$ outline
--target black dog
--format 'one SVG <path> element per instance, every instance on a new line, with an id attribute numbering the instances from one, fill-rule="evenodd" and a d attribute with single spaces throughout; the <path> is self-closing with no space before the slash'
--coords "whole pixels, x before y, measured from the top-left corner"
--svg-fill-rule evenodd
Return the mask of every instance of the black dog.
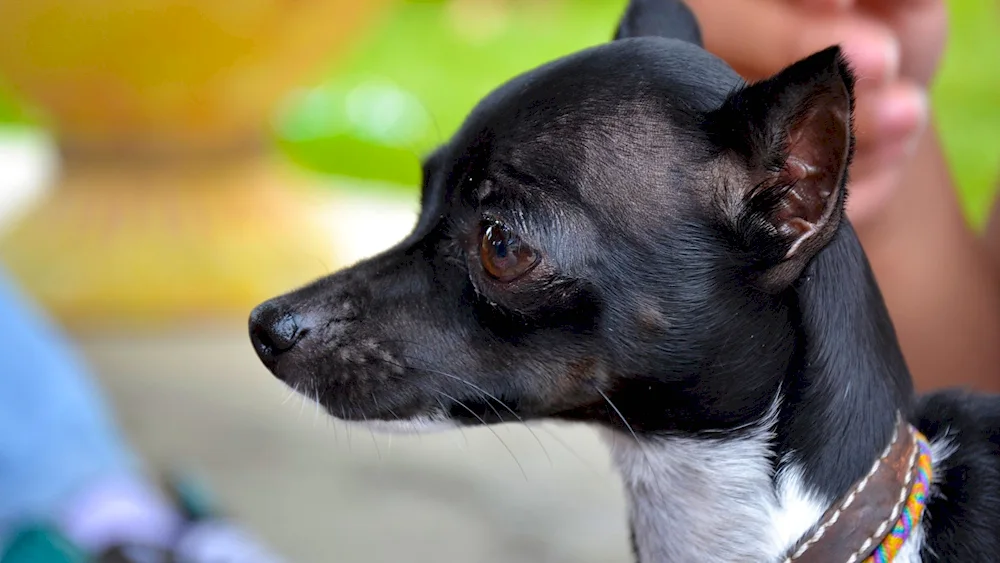
<path id="1" fill-rule="evenodd" d="M 726 64 L 702 49 L 695 18 L 677 1 L 634 0 L 611 43 L 561 59 L 509 81 L 480 103 L 457 134 L 426 161 L 421 215 L 413 233 L 396 248 L 260 306 L 251 316 L 251 337 L 262 360 L 281 380 L 317 398 L 331 415 L 400 430 L 546 418 L 593 422 L 622 435 L 612 450 L 630 495 L 633 543 L 640 562 L 862 561 L 891 535 L 906 540 L 895 561 L 1000 561 L 1000 400 L 949 393 L 917 400 L 885 306 L 857 238 L 844 214 L 845 184 L 852 151 L 852 76 L 836 47 L 814 54 L 761 83 L 747 85 Z"/>

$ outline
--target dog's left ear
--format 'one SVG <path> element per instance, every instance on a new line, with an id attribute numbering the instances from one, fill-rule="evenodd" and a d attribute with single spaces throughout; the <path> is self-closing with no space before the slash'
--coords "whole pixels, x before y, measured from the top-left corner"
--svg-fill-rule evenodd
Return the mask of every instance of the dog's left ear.
<path id="1" fill-rule="evenodd" d="M 838 47 L 832 47 L 796 63 L 769 79 L 743 88 L 730 95 L 721 108 L 710 114 L 707 122 L 710 135 L 718 146 L 738 156 L 748 167 L 751 176 L 748 185 L 720 187 L 719 201 L 725 218 L 746 250 L 756 258 L 755 283 L 765 291 L 778 292 L 792 284 L 815 254 L 832 239 L 843 217 L 846 194 L 845 184 L 853 147 L 852 119 L 853 105 L 853 76 Z"/>
<path id="2" fill-rule="evenodd" d="M 681 0 L 630 0 L 623 16 L 614 35 L 614 40 L 644 36 L 655 36 L 675 39 L 702 46 L 702 38 L 698 22 L 690 8 Z"/>

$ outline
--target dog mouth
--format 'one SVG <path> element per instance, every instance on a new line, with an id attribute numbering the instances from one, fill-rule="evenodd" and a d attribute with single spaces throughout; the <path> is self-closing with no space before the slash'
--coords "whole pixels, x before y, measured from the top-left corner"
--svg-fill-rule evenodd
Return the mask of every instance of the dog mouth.
<path id="1" fill-rule="evenodd" d="M 267 366 L 273 374 L 295 393 L 318 404 L 321 409 L 334 418 L 347 422 L 363 424 L 377 430 L 402 432 L 519 422 L 524 420 L 517 410 L 517 402 L 494 394 L 465 378 L 440 371 L 410 366 L 395 356 L 387 358 L 383 352 L 360 353 L 367 349 L 363 347 L 346 353 L 339 350 L 310 361 L 295 361 L 289 357 Z"/>
<path id="2" fill-rule="evenodd" d="M 355 395 L 351 390 L 313 392 L 312 397 L 330 416 L 344 421 L 368 424 L 377 428 L 395 429 L 411 426 L 428 427 L 451 427 L 489 425 L 524 421 L 507 402 L 484 398 L 459 397 L 443 391 L 436 392 L 434 397 L 418 396 L 401 398 L 394 386 L 388 385 L 382 389 L 378 389 L 369 394 L 368 400 L 346 398 Z M 309 391 L 303 388 L 300 393 L 310 399 Z"/>
<path id="3" fill-rule="evenodd" d="M 432 378 L 423 377 L 420 372 L 411 373 L 404 367 L 398 373 L 377 375 L 371 373 L 378 367 L 368 363 L 364 374 L 356 374 L 356 366 L 340 365 L 323 375 L 314 374 L 291 380 L 286 372 L 284 382 L 295 393 L 316 404 L 331 417 L 349 423 L 362 425 L 374 430 L 395 433 L 407 433 L 524 421 L 513 402 L 485 392 L 462 393 L 453 386 L 441 385 Z"/>

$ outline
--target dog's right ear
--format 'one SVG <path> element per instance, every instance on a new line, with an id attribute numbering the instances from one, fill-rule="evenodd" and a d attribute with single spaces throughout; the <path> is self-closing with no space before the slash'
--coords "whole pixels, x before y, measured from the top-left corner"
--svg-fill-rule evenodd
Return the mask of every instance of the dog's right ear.
<path id="1" fill-rule="evenodd" d="M 682 0 L 630 0 L 625 13 L 619 23 L 618 28 L 614 36 L 615 40 L 632 37 L 651 36 L 671 38 L 702 46 L 702 38 L 697 19 L 687 5 Z"/>
<path id="2" fill-rule="evenodd" d="M 717 201 L 737 240 L 756 261 L 754 284 L 766 291 L 777 292 L 791 285 L 800 275 L 807 264 L 833 237 L 843 217 L 848 169 L 852 154 L 853 76 L 838 47 L 832 47 L 800 61 L 764 81 L 744 87 L 731 94 L 722 107 L 708 115 L 707 128 L 716 145 L 739 159 L 747 168 L 750 178 L 735 185 L 720 183 Z"/>

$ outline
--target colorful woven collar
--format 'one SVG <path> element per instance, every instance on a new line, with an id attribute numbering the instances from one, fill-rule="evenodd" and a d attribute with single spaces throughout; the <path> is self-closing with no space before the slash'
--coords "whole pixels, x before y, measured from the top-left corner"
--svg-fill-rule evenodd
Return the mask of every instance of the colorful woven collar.
<path id="1" fill-rule="evenodd" d="M 847 563 L 887 563 L 894 560 L 921 521 L 933 476 L 931 451 L 927 439 L 900 416 L 890 442 L 865 476 L 861 479 L 840 499 L 830 507 L 810 534 L 801 539 L 790 551 L 783 563 L 825 563 L 829 561 L 843 561 Z"/>
<path id="2" fill-rule="evenodd" d="M 894 560 L 913 531 L 919 524 L 925 509 L 933 472 L 930 446 L 926 438 L 919 431 L 913 430 L 918 449 L 918 455 L 914 477 L 914 481 L 908 497 L 900 515 L 891 531 L 871 554 L 865 559 L 863 563 L 888 563 Z"/>

